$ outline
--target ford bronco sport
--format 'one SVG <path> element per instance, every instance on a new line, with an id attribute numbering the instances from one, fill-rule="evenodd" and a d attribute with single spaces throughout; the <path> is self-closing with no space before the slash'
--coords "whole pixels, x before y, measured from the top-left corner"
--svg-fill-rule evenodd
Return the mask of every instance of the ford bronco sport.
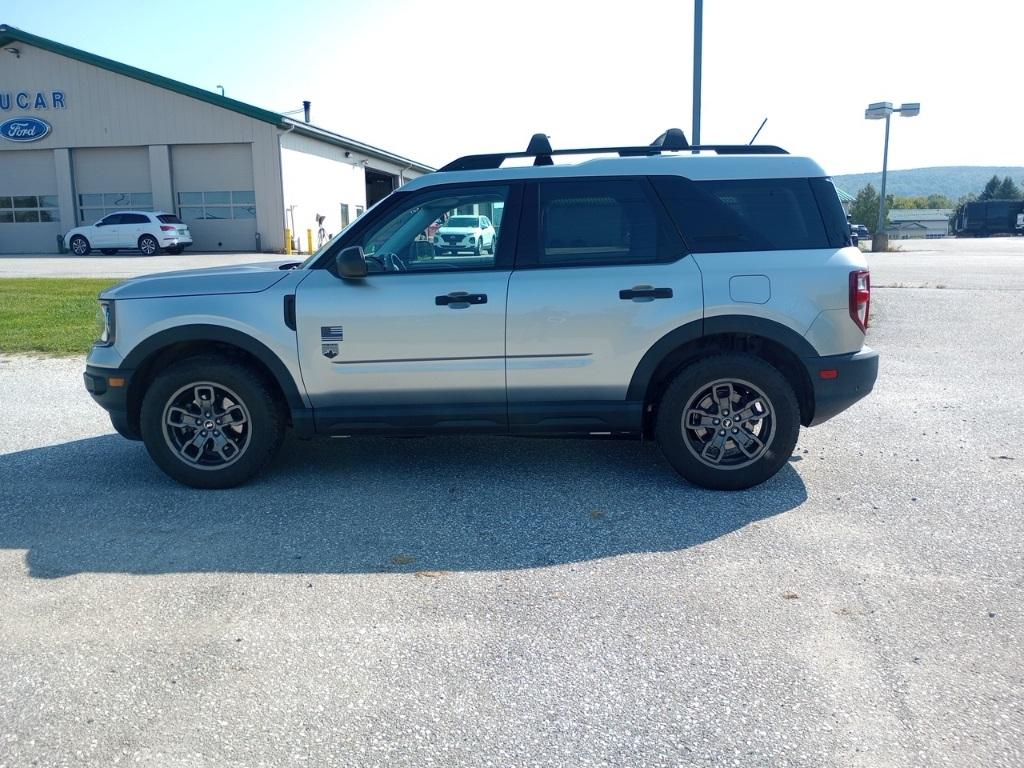
<path id="1" fill-rule="evenodd" d="M 122 282 L 99 296 L 105 329 L 88 357 L 84 384 L 124 437 L 142 440 L 156 464 L 179 482 L 202 488 L 228 488 L 252 478 L 274 456 L 289 428 L 300 437 L 474 433 L 655 438 L 669 463 L 688 481 L 713 489 L 745 489 L 772 477 L 790 457 L 801 427 L 820 424 L 868 394 L 877 376 L 878 354 L 864 345 L 871 286 L 863 255 L 855 247 L 833 183 L 816 163 L 772 146 L 689 146 L 681 131 L 672 128 L 648 146 L 553 150 L 543 134 L 533 137 L 527 151 L 463 157 L 398 189 L 302 263 L 277 263 L 160 274 Z M 484 216 L 497 232 L 494 252 L 436 250 L 432 239 L 441 224 L 459 216 Z M 599 157 L 556 165 L 552 157 L 578 154 Z"/>

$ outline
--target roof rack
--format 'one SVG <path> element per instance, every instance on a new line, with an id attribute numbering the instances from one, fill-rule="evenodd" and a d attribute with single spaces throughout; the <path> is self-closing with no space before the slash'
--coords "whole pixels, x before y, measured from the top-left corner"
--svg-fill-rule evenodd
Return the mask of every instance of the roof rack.
<path id="1" fill-rule="evenodd" d="M 592 148 L 552 149 L 549 139 L 544 133 L 533 134 L 525 152 L 511 152 L 471 155 L 460 157 L 444 166 L 439 171 L 455 171 L 497 169 L 509 158 L 534 157 L 534 166 L 553 165 L 552 155 L 617 154 L 621 157 L 657 155 L 669 151 L 713 151 L 720 155 L 761 154 L 788 154 L 785 149 L 772 145 L 690 145 L 681 129 L 670 128 L 655 139 L 651 144 L 643 146 L 597 147 Z"/>

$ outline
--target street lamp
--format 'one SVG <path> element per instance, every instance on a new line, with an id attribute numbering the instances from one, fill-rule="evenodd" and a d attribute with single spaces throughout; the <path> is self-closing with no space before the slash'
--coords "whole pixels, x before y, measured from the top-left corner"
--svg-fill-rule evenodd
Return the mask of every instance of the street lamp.
<path id="1" fill-rule="evenodd" d="M 903 103 L 900 108 L 894 108 L 891 102 L 877 102 L 869 105 L 865 112 L 865 118 L 870 120 L 885 119 L 885 135 L 879 213 L 876 229 L 872 241 L 872 252 L 887 251 L 888 237 L 884 230 L 886 213 L 885 208 L 886 202 L 887 158 L 888 152 L 890 117 L 894 111 L 904 117 L 910 117 L 917 116 L 920 111 L 920 103 Z"/>

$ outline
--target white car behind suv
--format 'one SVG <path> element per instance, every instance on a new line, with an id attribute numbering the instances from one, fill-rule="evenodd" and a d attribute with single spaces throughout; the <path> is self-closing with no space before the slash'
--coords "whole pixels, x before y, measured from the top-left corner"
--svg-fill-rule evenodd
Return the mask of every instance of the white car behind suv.
<path id="1" fill-rule="evenodd" d="M 72 253 L 77 256 L 86 256 L 94 249 L 98 249 L 109 256 L 120 250 L 136 249 L 146 256 L 156 255 L 162 249 L 170 254 L 179 254 L 193 242 L 187 226 L 175 215 L 163 212 L 119 211 L 108 215 L 94 224 L 77 227 L 66 233 L 65 240 Z"/>
<path id="2" fill-rule="evenodd" d="M 437 254 L 465 252 L 471 252 L 479 256 L 483 250 L 493 255 L 495 251 L 496 232 L 488 217 L 476 215 L 456 215 L 450 217 L 447 222 L 437 229 L 433 239 L 434 250 Z"/>

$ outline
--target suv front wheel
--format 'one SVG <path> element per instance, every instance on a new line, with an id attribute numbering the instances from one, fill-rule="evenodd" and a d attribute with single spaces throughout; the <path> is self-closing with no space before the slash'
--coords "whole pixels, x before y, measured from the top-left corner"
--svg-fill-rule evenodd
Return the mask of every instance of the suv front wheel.
<path id="1" fill-rule="evenodd" d="M 142 402 L 140 424 L 143 441 L 156 464 L 174 479 L 193 487 L 211 489 L 229 488 L 243 483 L 261 470 L 276 453 L 283 439 L 285 422 L 281 406 L 260 372 L 245 364 L 212 357 L 196 357 L 175 364 L 155 378 L 146 392 Z"/>
<path id="2" fill-rule="evenodd" d="M 795 448 L 800 426 L 799 407 L 791 386 L 778 370 L 760 358 L 742 354 L 723 354 L 707 358 L 682 370 L 668 386 L 660 403 L 656 426 L 657 440 L 668 461 L 687 481 L 714 490 L 738 490 L 752 487 L 770 478 L 784 466 Z"/>

